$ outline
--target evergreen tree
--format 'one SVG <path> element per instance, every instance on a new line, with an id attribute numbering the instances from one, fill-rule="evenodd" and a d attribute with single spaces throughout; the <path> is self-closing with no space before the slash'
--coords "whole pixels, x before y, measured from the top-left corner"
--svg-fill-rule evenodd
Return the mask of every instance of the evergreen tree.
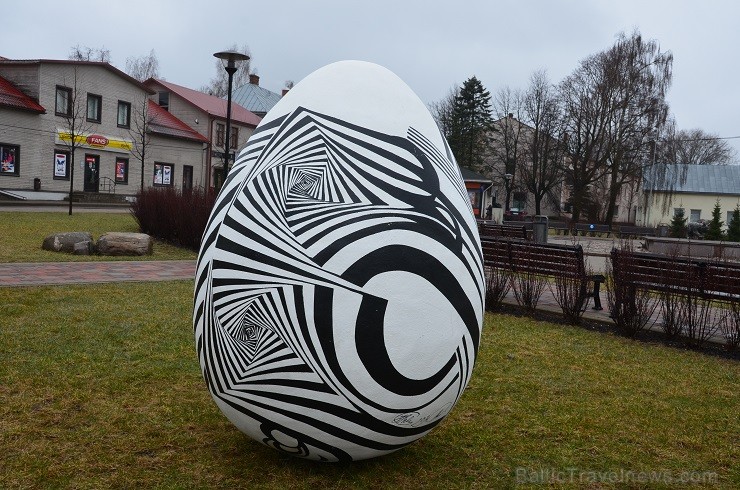
<path id="1" fill-rule="evenodd" d="M 740 203 L 736 207 L 728 224 L 727 235 L 728 240 L 734 242 L 740 242 Z"/>
<path id="2" fill-rule="evenodd" d="M 721 211 L 719 199 L 717 199 L 715 206 L 712 212 L 712 218 L 708 225 L 708 229 L 704 235 L 704 239 L 709 240 L 720 240 L 724 238 L 722 230 L 722 226 L 724 223 L 721 219 Z"/>
<path id="3" fill-rule="evenodd" d="M 671 237 L 678 238 L 685 238 L 687 235 L 687 219 L 683 208 L 677 208 L 675 213 L 671 221 L 669 228 L 669 232 Z"/>
<path id="4" fill-rule="evenodd" d="M 464 82 L 462 86 L 455 94 L 449 121 L 448 133 L 448 142 L 458 164 L 472 170 L 481 170 L 487 149 L 488 133 L 492 126 L 491 105 L 491 95 L 474 75 Z"/>

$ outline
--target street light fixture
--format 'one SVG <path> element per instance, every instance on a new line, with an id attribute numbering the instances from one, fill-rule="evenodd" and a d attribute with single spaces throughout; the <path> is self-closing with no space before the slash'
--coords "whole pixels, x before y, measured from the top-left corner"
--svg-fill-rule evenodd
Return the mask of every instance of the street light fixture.
<path id="1" fill-rule="evenodd" d="M 230 146 L 231 126 L 231 108 L 232 92 L 233 74 L 237 71 L 236 62 L 247 61 L 251 57 L 236 51 L 231 50 L 214 53 L 214 57 L 221 59 L 228 76 L 227 106 L 226 125 L 225 144 L 223 172 L 223 178 L 221 183 L 221 187 L 224 185 L 228 175 L 229 167 Z"/>

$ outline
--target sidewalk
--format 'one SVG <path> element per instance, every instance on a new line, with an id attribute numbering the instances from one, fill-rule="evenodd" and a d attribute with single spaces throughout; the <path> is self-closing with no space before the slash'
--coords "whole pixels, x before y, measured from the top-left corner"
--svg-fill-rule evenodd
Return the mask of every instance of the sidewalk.
<path id="1" fill-rule="evenodd" d="M 0 287 L 50 285 L 98 283 L 132 281 L 163 281 L 189 279 L 193 279 L 195 274 L 195 260 L 179 260 L 177 261 L 111 261 L 93 262 L 5 263 L 0 264 Z"/>
<path id="2" fill-rule="evenodd" d="M 128 282 L 189 280 L 194 278 L 196 264 L 194 260 L 181 260 L 177 261 L 130 261 L 23 263 L 0 263 L 0 287 L 10 287 L 118 282 Z M 592 310 L 593 300 L 589 301 L 588 307 L 582 316 L 586 320 L 614 324 L 609 315 L 606 294 L 602 288 L 600 296 L 604 310 Z M 550 313 L 562 314 L 562 310 L 557 303 L 551 290 L 548 286 L 543 292 L 538 303 L 537 310 Z M 509 291 L 503 302 L 508 305 L 518 305 L 513 292 Z M 709 341 L 722 344 L 723 339 L 716 333 Z M 653 314 L 653 322 L 658 318 L 659 312 Z M 658 326 L 654 324 L 651 329 L 658 330 Z"/>

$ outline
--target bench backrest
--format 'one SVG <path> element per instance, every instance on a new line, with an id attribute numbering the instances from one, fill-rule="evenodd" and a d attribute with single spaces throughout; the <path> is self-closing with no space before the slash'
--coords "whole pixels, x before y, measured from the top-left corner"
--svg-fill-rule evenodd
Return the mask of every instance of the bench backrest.
<path id="1" fill-rule="evenodd" d="M 521 225 L 498 224 L 479 222 L 478 225 L 479 234 L 481 238 L 488 237 L 508 237 L 524 239 L 528 238 L 525 226 Z"/>
<path id="2" fill-rule="evenodd" d="M 581 245 L 569 245 L 547 244 L 497 238 L 486 239 L 482 237 L 481 242 L 485 266 L 508 269 L 517 272 L 536 273 L 549 276 L 572 277 L 581 278 L 585 276 L 585 269 L 583 251 Z"/>
<path id="3" fill-rule="evenodd" d="M 606 232 L 610 232 L 610 225 L 606 224 L 597 224 L 579 223 L 575 223 L 575 230 L 580 231 Z"/>
<path id="4" fill-rule="evenodd" d="M 682 257 L 674 257 L 658 254 L 620 250 L 613 249 L 611 255 L 614 274 L 627 281 L 643 288 L 659 291 L 664 290 L 693 290 L 706 297 L 722 299 L 732 296 L 740 299 L 740 264 L 736 263 L 693 259 Z"/>

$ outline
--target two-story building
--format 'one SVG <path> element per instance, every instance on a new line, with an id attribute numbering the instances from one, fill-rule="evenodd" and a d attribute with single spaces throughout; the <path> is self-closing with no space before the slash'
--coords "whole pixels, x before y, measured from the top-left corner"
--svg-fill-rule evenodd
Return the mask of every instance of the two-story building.
<path id="1" fill-rule="evenodd" d="M 162 108 L 168 111 L 207 139 L 209 146 L 205 153 L 203 182 L 210 187 L 220 187 L 223 173 L 224 158 L 226 154 L 225 145 L 227 106 L 226 100 L 166 81 L 152 78 L 143 83 L 154 93 L 153 100 Z M 234 158 L 245 144 L 261 120 L 258 116 L 232 101 L 229 161 L 233 165 Z"/>
<path id="2" fill-rule="evenodd" d="M 95 193 L 109 192 L 124 196 L 134 196 L 142 187 L 159 186 L 181 188 L 214 186 L 214 169 L 222 168 L 225 135 L 226 101 L 163 81 L 153 80 L 141 83 L 108 63 L 64 60 L 10 60 L 0 58 L 0 194 L 16 198 L 63 199 L 70 191 Z M 243 146 L 261 118 L 233 103 L 232 153 Z"/>

